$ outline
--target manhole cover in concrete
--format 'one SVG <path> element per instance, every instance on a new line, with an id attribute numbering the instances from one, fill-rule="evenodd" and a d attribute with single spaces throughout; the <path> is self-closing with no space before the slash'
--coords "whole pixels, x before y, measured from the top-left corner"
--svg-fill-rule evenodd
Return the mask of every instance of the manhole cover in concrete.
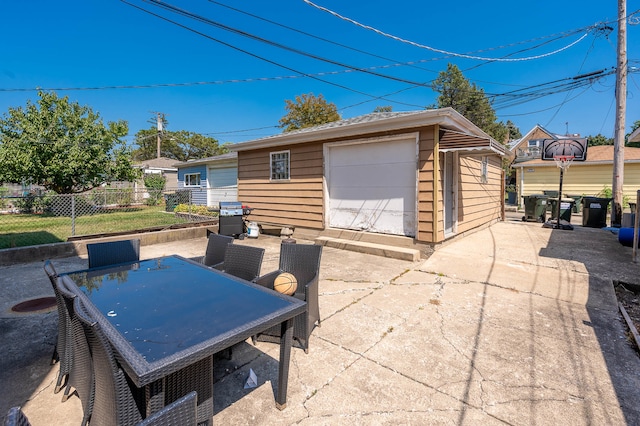
<path id="1" fill-rule="evenodd" d="M 56 306 L 56 301 L 55 297 L 43 297 L 25 301 L 14 305 L 11 309 L 12 312 L 22 313 L 26 313 L 46 310 L 51 309 Z"/>

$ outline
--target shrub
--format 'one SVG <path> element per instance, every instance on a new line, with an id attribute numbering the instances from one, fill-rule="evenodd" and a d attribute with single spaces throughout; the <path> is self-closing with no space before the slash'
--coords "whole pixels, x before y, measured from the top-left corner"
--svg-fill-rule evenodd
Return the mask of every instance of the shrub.
<path id="1" fill-rule="evenodd" d="M 208 210 L 207 206 L 199 205 L 180 204 L 175 207 L 174 212 L 179 213 L 189 213 L 197 215 L 216 217 L 218 216 L 218 212 L 213 212 Z"/>
<path id="2" fill-rule="evenodd" d="M 146 188 L 147 188 L 149 196 L 145 201 L 147 205 L 153 206 L 158 205 L 162 196 L 162 190 L 165 188 L 166 178 L 160 174 L 145 174 L 143 181 Z"/>

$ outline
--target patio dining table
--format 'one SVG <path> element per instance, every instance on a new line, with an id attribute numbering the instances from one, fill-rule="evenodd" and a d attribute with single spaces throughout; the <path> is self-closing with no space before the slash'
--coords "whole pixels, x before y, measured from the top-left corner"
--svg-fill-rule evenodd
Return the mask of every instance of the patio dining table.
<path id="1" fill-rule="evenodd" d="M 305 311 L 304 302 L 210 268 L 177 255 L 62 274 L 61 278 L 79 289 L 78 295 L 87 309 L 99 323 L 110 342 L 123 369 L 137 387 L 144 389 L 144 403 L 147 416 L 193 390 L 198 391 L 198 422 L 210 421 L 213 416 L 213 355 L 273 326 L 280 324 L 282 328 L 277 390 L 275 398 L 278 409 L 285 408 L 294 317 Z"/>

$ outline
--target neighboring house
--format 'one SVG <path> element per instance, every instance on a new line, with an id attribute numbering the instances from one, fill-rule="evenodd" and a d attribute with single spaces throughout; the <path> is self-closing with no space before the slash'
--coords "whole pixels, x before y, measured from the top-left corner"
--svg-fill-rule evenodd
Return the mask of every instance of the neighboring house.
<path id="1" fill-rule="evenodd" d="M 563 175 L 563 194 L 596 196 L 606 187 L 612 188 L 613 174 L 613 163 L 614 147 L 611 145 L 587 147 L 587 160 L 583 162 L 573 162 Z M 511 165 L 516 171 L 516 179 L 519 195 L 541 194 L 543 190 L 558 190 L 560 171 L 554 161 L 544 161 L 540 158 Z M 624 195 L 636 199 L 636 190 L 640 189 L 640 148 L 624 147 L 624 178 L 623 187 Z"/>
<path id="2" fill-rule="evenodd" d="M 135 164 L 134 167 L 140 168 L 144 174 L 161 174 L 166 178 L 165 190 L 174 190 L 178 188 L 177 175 L 177 169 L 174 165 L 177 160 L 164 157 L 145 160 Z M 136 189 L 144 190 L 145 189 L 143 180 L 140 182 L 136 182 Z"/>
<path id="3" fill-rule="evenodd" d="M 635 131 L 631 133 L 629 137 L 628 142 L 640 142 L 640 127 L 638 127 Z"/>
<path id="4" fill-rule="evenodd" d="M 567 136 L 553 133 L 538 124 L 521 138 L 509 142 L 509 149 L 514 155 L 514 162 L 517 163 L 523 161 L 527 161 L 536 158 L 540 158 L 542 146 L 542 141 L 545 139 L 552 139 L 572 137 L 580 137 L 576 134 Z"/>
<path id="5" fill-rule="evenodd" d="M 251 218 L 257 222 L 315 230 L 319 233 L 330 228 L 352 230 L 413 237 L 416 242 L 432 244 L 440 242 L 453 235 L 501 219 L 503 215 L 503 174 L 500 158 L 508 154 L 505 148 L 452 108 L 404 112 L 375 113 L 255 140 L 235 144 L 228 147 L 238 154 L 238 195 L 240 200 L 254 208 Z"/>
<path id="6" fill-rule="evenodd" d="M 205 205 L 211 207 L 218 207 L 219 201 L 237 201 L 238 175 L 237 153 L 233 152 L 216 156 L 174 164 L 178 171 L 178 189 L 187 189 L 191 191 L 191 201 L 196 204 Z"/>

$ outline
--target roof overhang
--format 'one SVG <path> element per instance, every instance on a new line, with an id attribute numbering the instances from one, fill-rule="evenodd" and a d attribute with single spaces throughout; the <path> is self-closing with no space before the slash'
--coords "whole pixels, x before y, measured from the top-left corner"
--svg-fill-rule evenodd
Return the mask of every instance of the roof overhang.
<path id="1" fill-rule="evenodd" d="M 461 132 L 445 129 L 440 131 L 439 148 L 439 152 L 462 152 L 480 154 L 497 154 L 504 157 L 512 158 L 514 155 L 507 147 L 497 142 L 493 139 L 489 137 L 482 137 Z"/>
<path id="2" fill-rule="evenodd" d="M 191 160 L 184 162 L 175 163 L 173 167 L 181 168 L 194 166 L 201 165 L 216 164 L 227 163 L 237 163 L 237 153 L 231 152 L 216 156 L 203 158 L 201 159 Z"/>
<path id="3" fill-rule="evenodd" d="M 628 139 L 628 142 L 640 142 L 640 128 L 639 126 L 636 130 L 631 133 Z"/>
<path id="4" fill-rule="evenodd" d="M 399 116 L 384 118 L 372 121 L 354 122 L 346 121 L 342 126 L 339 121 L 333 126 L 305 129 L 250 141 L 233 144 L 229 146 L 229 150 L 238 152 L 266 148 L 272 148 L 295 144 L 308 143 L 340 138 L 359 137 L 369 134 L 385 132 L 402 131 L 435 125 L 439 125 L 443 128 L 493 141 L 485 132 L 452 108 L 443 108 L 441 109 L 426 110 Z"/>

